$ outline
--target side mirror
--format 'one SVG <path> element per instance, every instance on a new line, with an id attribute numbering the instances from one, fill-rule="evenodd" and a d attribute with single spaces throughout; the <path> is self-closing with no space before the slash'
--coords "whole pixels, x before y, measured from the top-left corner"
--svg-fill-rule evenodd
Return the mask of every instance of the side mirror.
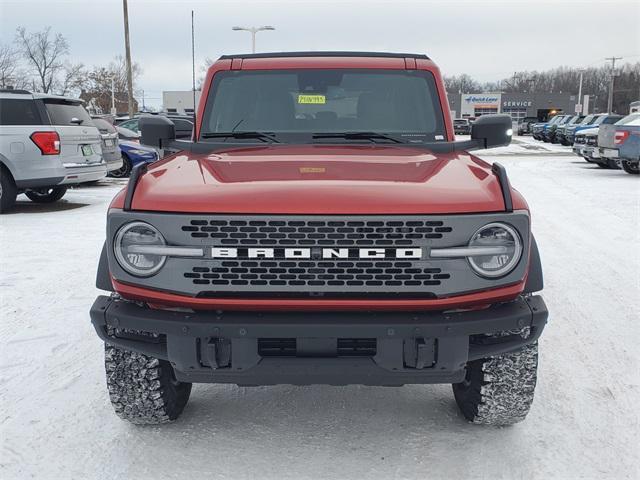
<path id="1" fill-rule="evenodd" d="M 79 125 L 83 123 L 83 120 L 80 119 L 76 117 L 72 117 L 69 122 L 73 124 Z"/>
<path id="2" fill-rule="evenodd" d="M 144 116 L 140 117 L 138 125 L 141 135 L 141 144 L 160 149 L 168 148 L 171 143 L 175 141 L 175 126 L 173 122 L 166 117 L 157 115 L 159 116 Z"/>
<path id="3" fill-rule="evenodd" d="M 480 117 L 472 124 L 471 131 L 471 140 L 479 141 L 481 145 L 484 144 L 484 148 L 490 148 L 509 145 L 511 141 L 513 133 L 511 116 L 504 114 L 488 114 Z"/>

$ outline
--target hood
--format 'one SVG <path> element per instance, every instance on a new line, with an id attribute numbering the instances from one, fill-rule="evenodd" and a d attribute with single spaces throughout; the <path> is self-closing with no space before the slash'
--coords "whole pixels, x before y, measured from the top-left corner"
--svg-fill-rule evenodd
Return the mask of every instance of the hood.
<path id="1" fill-rule="evenodd" d="M 595 128 L 589 128 L 581 129 L 580 132 L 581 135 L 597 135 L 599 130 L 599 128 L 597 127 Z"/>
<path id="2" fill-rule="evenodd" d="M 238 148 L 202 154 L 182 152 L 153 164 L 139 182 L 133 199 L 132 208 L 141 210 L 202 213 L 363 214 L 461 213 L 503 211 L 504 204 L 499 183 L 489 164 L 467 153 L 462 152 L 438 154 L 406 146 L 368 145 L 364 146 L 288 145 L 268 145 Z M 119 206 L 117 198 L 113 206 Z"/>

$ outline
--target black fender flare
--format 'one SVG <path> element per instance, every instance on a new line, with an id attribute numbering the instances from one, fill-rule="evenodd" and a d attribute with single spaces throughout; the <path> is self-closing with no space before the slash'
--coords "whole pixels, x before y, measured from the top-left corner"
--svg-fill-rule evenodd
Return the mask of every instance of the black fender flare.
<path id="1" fill-rule="evenodd" d="M 529 261 L 529 270 L 527 279 L 523 293 L 531 293 L 541 291 L 544 285 L 542 268 L 540 256 L 536 240 L 532 234 Z"/>
<path id="2" fill-rule="evenodd" d="M 106 241 L 103 245 L 98 265 L 98 268 L 96 278 L 96 288 L 107 291 L 114 291 L 110 276 L 108 263 Z"/>

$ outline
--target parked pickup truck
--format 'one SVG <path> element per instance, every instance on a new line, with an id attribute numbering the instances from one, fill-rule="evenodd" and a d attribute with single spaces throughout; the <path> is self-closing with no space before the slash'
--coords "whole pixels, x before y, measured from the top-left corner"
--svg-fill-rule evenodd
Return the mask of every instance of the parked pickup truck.
<path id="1" fill-rule="evenodd" d="M 557 143 L 555 139 L 556 132 L 557 128 L 568 123 L 574 116 L 568 115 L 559 115 L 553 118 L 555 121 L 550 122 L 543 128 L 542 133 L 542 141 L 550 143 Z"/>
<path id="2" fill-rule="evenodd" d="M 555 133 L 555 137 L 552 143 L 559 143 L 566 146 L 571 145 L 567 139 L 567 133 L 570 128 L 574 126 L 578 125 L 582 122 L 585 117 L 577 115 L 572 117 L 569 121 L 562 125 L 558 126 Z"/>
<path id="3" fill-rule="evenodd" d="M 580 153 L 587 162 L 594 163 L 603 168 L 607 168 L 620 169 L 616 161 L 616 160 L 601 156 L 598 146 L 598 134 L 601 127 L 596 127 L 594 128 L 584 130 L 578 134 L 578 137 L 584 137 L 583 145 L 581 146 Z"/>
<path id="4" fill-rule="evenodd" d="M 532 133 L 532 128 L 534 124 L 538 121 L 537 117 L 525 117 L 520 119 L 518 123 L 518 135 L 523 135 L 527 134 Z"/>
<path id="5" fill-rule="evenodd" d="M 453 120 L 454 133 L 462 135 L 470 135 L 471 125 L 469 119 L 465 118 L 459 118 Z"/>
<path id="6" fill-rule="evenodd" d="M 565 117 L 561 115 L 556 115 L 548 120 L 547 122 L 541 122 L 533 124 L 532 129 L 532 134 L 534 139 L 539 140 L 545 140 L 545 130 L 551 126 L 555 124 Z"/>
<path id="7" fill-rule="evenodd" d="M 122 418 L 137 424 L 162 423 L 176 419 L 186 406 L 193 382 L 228 383 L 248 386 L 281 384 L 386 385 L 449 383 L 463 416 L 478 424 L 506 425 L 524 420 L 532 403 L 537 373 L 538 341 L 547 320 L 547 308 L 538 293 L 543 287 L 540 259 L 531 228 L 531 213 L 522 195 L 511 186 L 504 167 L 473 156 L 469 150 L 509 145 L 513 126 L 509 115 L 486 115 L 473 122 L 469 140 L 456 141 L 443 82 L 438 67 L 425 55 L 358 52 L 299 52 L 221 56 L 207 71 L 192 141 L 175 140 L 175 124 L 159 115 L 140 118 L 141 143 L 162 150 L 166 157 L 148 166 L 145 162 L 133 169 L 127 187 L 114 198 L 107 213 L 107 238 L 98 267 L 97 286 L 113 294 L 98 297 L 91 309 L 91 320 L 105 347 L 108 392 L 115 411 Z"/>
<path id="8" fill-rule="evenodd" d="M 640 157 L 640 113 L 632 113 L 612 125 L 602 125 L 599 130 L 598 135 L 598 144 L 600 156 L 606 158 L 619 160 L 622 168 L 628 173 L 636 175 L 640 173 L 639 165 Z"/>

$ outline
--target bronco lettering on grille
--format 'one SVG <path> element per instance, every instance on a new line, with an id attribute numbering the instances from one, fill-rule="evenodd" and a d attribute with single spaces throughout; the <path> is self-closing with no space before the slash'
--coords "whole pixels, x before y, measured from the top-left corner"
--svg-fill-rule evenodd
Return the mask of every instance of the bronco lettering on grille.
<path id="1" fill-rule="evenodd" d="M 422 259 L 422 248 L 400 248 L 396 249 L 374 248 L 361 248 L 357 249 L 341 248 L 238 248 L 212 247 L 211 254 L 213 258 L 283 258 L 290 259 L 321 258 L 325 259 L 338 258 L 387 258 L 410 259 Z"/>

